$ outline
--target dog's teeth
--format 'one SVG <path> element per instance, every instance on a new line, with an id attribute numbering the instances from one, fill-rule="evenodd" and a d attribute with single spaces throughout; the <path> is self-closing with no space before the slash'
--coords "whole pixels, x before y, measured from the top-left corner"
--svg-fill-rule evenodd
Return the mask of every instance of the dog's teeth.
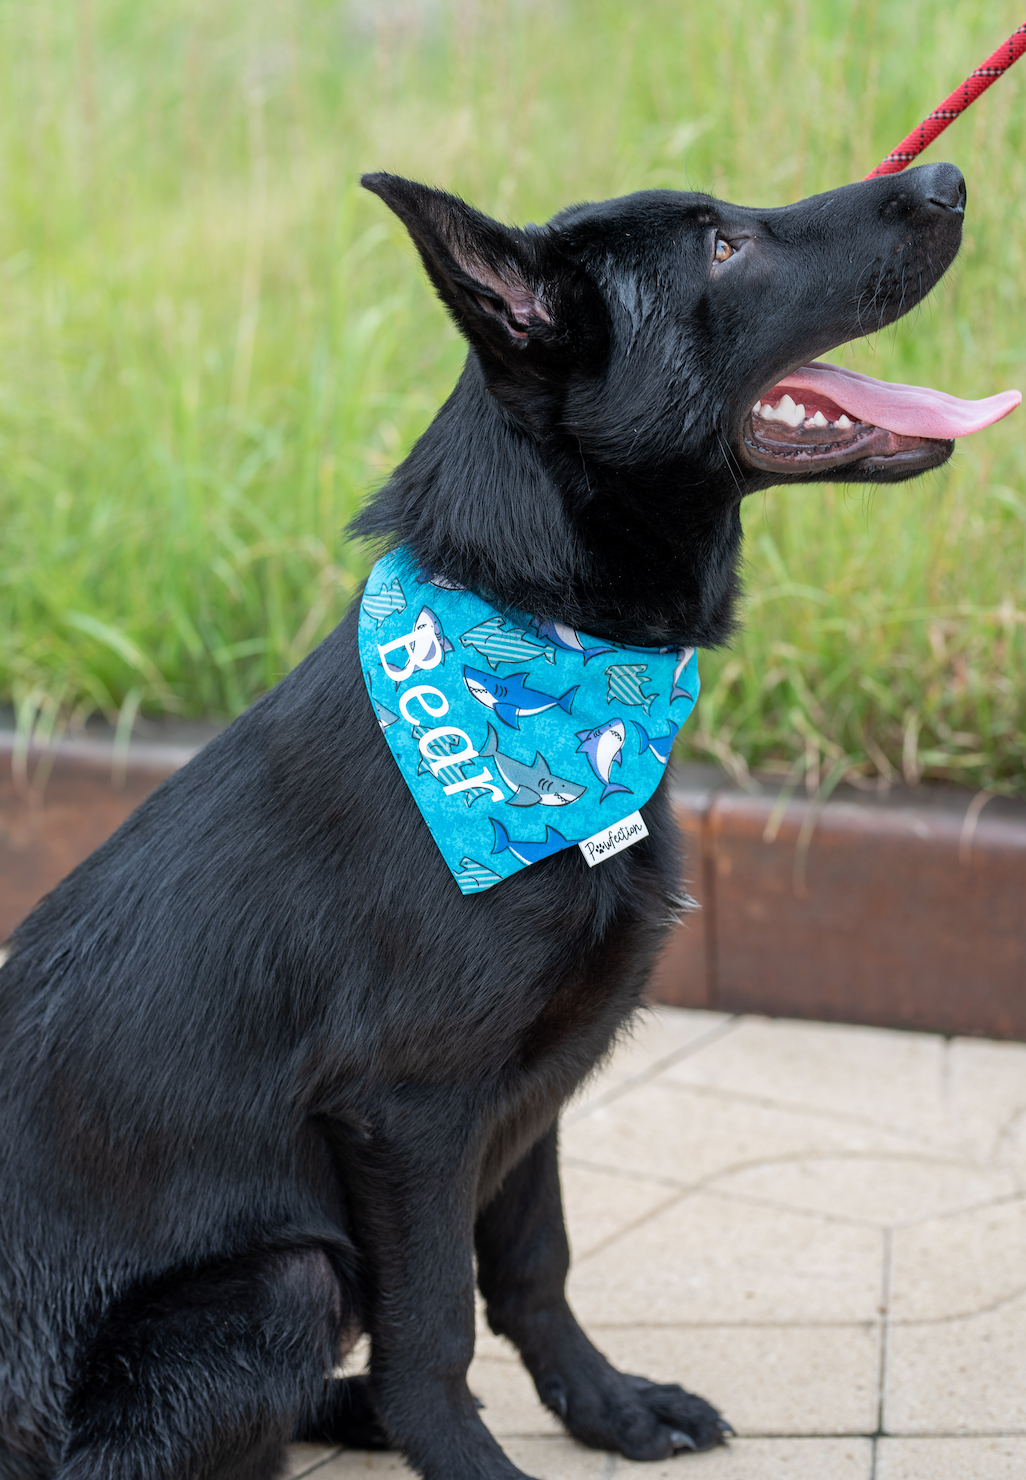
<path id="1" fill-rule="evenodd" d="M 758 416 L 761 412 L 762 405 L 761 400 L 757 400 L 753 407 L 753 414 Z"/>
<path id="2" fill-rule="evenodd" d="M 829 423 L 822 411 L 817 411 L 814 416 L 807 421 L 805 425 L 819 428 L 826 427 Z"/>
<path id="3" fill-rule="evenodd" d="M 844 414 L 841 415 L 834 424 L 837 427 L 843 429 L 850 429 L 853 424 L 849 418 Z"/>
<path id="4" fill-rule="evenodd" d="M 776 408 L 775 419 L 784 422 L 793 428 L 801 426 L 805 419 L 805 406 L 800 403 L 796 405 L 790 395 L 785 394 Z"/>

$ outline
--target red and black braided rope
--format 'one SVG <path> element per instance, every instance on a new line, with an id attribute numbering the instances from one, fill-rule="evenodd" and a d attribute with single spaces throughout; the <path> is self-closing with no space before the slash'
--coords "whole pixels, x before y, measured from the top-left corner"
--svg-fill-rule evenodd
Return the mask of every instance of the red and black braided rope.
<path id="1" fill-rule="evenodd" d="M 995 82 L 1026 50 L 1026 24 L 1023 24 L 936 109 L 932 112 L 865 178 L 868 179 L 901 171 L 981 94 Z"/>

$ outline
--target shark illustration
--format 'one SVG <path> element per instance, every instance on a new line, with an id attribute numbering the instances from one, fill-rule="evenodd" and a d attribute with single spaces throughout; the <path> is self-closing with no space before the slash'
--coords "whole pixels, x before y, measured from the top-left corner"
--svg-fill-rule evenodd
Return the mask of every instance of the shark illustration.
<path id="1" fill-rule="evenodd" d="M 680 686 L 679 681 L 684 671 L 690 662 L 694 652 L 694 647 L 678 648 L 678 661 L 673 672 L 673 682 L 668 702 L 672 705 L 678 698 L 686 698 L 694 703 L 695 695 L 685 688 Z"/>
<path id="2" fill-rule="evenodd" d="M 611 705 L 615 699 L 623 704 L 641 706 L 649 715 L 652 703 L 658 696 L 657 692 L 647 693 L 643 692 L 643 685 L 652 681 L 644 676 L 647 672 L 647 664 L 617 664 L 606 668 L 605 673 L 608 683 L 606 702 Z"/>
<path id="3" fill-rule="evenodd" d="M 374 621 L 378 627 L 392 614 L 402 612 L 406 609 L 407 603 L 399 578 L 394 578 L 391 583 L 383 583 L 378 593 L 365 593 L 361 604 L 363 609 Z"/>
<path id="4" fill-rule="evenodd" d="M 444 654 L 453 651 L 453 645 L 445 635 L 438 619 L 429 607 L 423 606 L 415 621 L 411 638 L 405 643 L 406 660 L 413 659 L 416 667 L 429 669 L 444 661 Z M 396 680 L 397 688 L 401 681 L 395 674 L 402 671 L 400 664 L 393 664 L 390 660 L 383 664 L 387 673 Z"/>
<path id="5" fill-rule="evenodd" d="M 640 723 L 631 721 L 638 734 L 640 742 L 639 756 L 650 750 L 657 760 L 663 765 L 667 764 L 679 727 L 671 725 L 671 729 L 667 734 L 662 736 L 650 737 Z"/>
<path id="6" fill-rule="evenodd" d="M 536 842 L 512 840 L 501 822 L 491 817 L 494 834 L 494 845 L 491 851 L 493 855 L 509 850 L 522 864 L 529 865 L 575 844 L 568 840 L 552 827 L 546 827 L 544 840 Z"/>
<path id="7" fill-rule="evenodd" d="M 373 694 L 372 675 L 370 671 L 366 671 L 365 676 L 372 704 L 380 727 L 383 733 L 391 725 L 397 721 L 399 717 L 378 700 Z"/>
<path id="8" fill-rule="evenodd" d="M 464 895 L 482 891 L 502 882 L 502 876 L 471 858 L 466 856 L 460 860 L 461 872 L 454 877 Z"/>
<path id="9" fill-rule="evenodd" d="M 443 765 L 433 772 L 428 757 L 422 756 L 417 768 L 417 775 L 433 774 L 442 786 L 457 784 L 465 780 L 462 767 L 466 762 Z M 456 753 L 463 748 L 462 742 L 454 735 L 447 739 L 442 736 L 437 736 L 427 744 L 428 754 L 436 760 Z M 473 787 L 459 793 L 468 808 L 478 798 L 484 795 L 496 795 L 490 787 Z M 418 742 L 427 732 L 427 726 L 411 726 L 411 737 Z"/>
<path id="10" fill-rule="evenodd" d="M 487 728 L 488 739 L 479 754 L 491 759 L 505 784 L 514 792 L 514 796 L 506 799 L 508 805 L 522 807 L 538 805 L 563 806 L 571 804 L 585 794 L 586 788 L 552 774 L 545 759 L 537 751 L 530 767 L 499 751 L 497 733 L 490 724 Z"/>
<path id="11" fill-rule="evenodd" d="M 372 703 L 382 732 L 397 721 L 399 717 L 376 699 L 372 696 Z"/>
<path id="12" fill-rule="evenodd" d="M 622 764 L 622 751 L 626 736 L 625 722 L 617 717 L 591 730 L 577 732 L 577 737 L 581 742 L 577 749 L 578 753 L 585 753 L 595 774 L 605 785 L 599 801 L 604 801 L 608 796 L 617 793 L 631 794 L 630 788 L 610 780 L 611 766 Z"/>
<path id="13" fill-rule="evenodd" d="M 555 648 L 551 642 L 541 644 L 530 638 L 520 629 L 507 623 L 501 615 L 496 614 L 463 634 L 460 639 L 462 647 L 475 649 L 486 660 L 494 672 L 500 663 L 531 662 L 544 654 L 549 663 L 556 663 Z"/>
<path id="14" fill-rule="evenodd" d="M 439 589 L 451 591 L 462 591 L 466 588 L 439 575 L 431 573 L 421 567 L 416 576 L 417 584 L 430 584 Z"/>
<path id="15" fill-rule="evenodd" d="M 528 677 L 526 671 L 501 677 L 464 665 L 463 674 L 467 689 L 476 700 L 492 710 L 503 723 L 512 728 L 519 729 L 519 718 L 535 716 L 557 706 L 569 715 L 578 685 L 570 688 L 557 698 L 543 692 L 526 688 L 523 681 Z"/>
<path id="16" fill-rule="evenodd" d="M 585 647 L 580 635 L 576 630 L 559 622 L 532 617 L 529 622 L 541 639 L 564 651 L 582 654 L 585 665 L 592 657 L 615 651 L 615 647 L 607 645 Z"/>

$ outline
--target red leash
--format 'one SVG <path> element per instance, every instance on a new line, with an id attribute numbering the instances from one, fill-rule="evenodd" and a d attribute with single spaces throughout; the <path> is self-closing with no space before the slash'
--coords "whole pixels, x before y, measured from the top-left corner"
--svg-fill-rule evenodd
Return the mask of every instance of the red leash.
<path id="1" fill-rule="evenodd" d="M 1026 50 L 1026 24 L 1023 24 L 936 109 L 921 123 L 865 178 L 868 179 L 901 171 L 957 117 L 1004 73 Z"/>

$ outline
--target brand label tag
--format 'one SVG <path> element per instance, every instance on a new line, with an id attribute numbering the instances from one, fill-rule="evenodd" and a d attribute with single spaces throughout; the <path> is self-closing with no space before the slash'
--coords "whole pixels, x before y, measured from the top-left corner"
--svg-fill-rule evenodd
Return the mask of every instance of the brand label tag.
<path id="1" fill-rule="evenodd" d="M 580 842 L 579 846 L 589 865 L 593 867 L 604 859 L 622 851 L 649 835 L 640 811 L 635 812 L 586 839 Z"/>

